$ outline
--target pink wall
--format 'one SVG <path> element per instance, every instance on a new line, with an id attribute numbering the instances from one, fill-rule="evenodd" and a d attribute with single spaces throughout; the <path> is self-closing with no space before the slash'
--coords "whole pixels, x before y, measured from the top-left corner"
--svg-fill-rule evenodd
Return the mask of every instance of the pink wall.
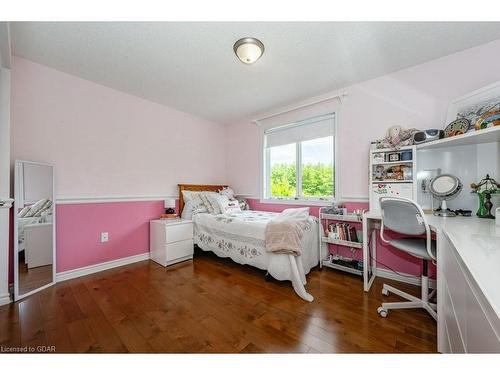
<path id="1" fill-rule="evenodd" d="M 144 201 L 136 202 L 100 203 L 84 204 L 69 204 L 57 205 L 57 224 L 56 228 L 57 238 L 57 272 L 61 272 L 135 255 L 149 251 L 149 220 L 158 218 L 164 209 L 162 201 Z M 100 243 L 100 232 L 109 232 L 109 243 Z"/>
<path id="2" fill-rule="evenodd" d="M 176 185 L 181 182 L 200 183 L 223 183 L 225 179 L 225 127 L 179 111 L 121 92 L 94 83 L 14 56 L 12 63 L 12 122 L 11 149 L 12 161 L 17 158 L 51 163 L 55 165 L 56 177 L 56 194 L 58 198 L 125 196 L 161 196 L 177 194 Z"/>
<path id="3" fill-rule="evenodd" d="M 390 269 L 410 275 L 420 276 L 421 272 L 421 261 L 390 246 L 385 245 L 377 236 L 377 259 L 379 268 Z M 261 203 L 259 199 L 248 199 L 249 204 L 251 209 L 258 210 L 276 212 L 280 212 L 288 208 L 308 207 L 304 205 L 298 205 L 276 204 Z M 331 253 L 340 255 L 356 259 L 362 259 L 363 255 L 361 249 L 353 253 L 347 247 L 334 245 L 330 245 L 329 249 Z M 368 209 L 368 203 L 358 203 L 346 202 L 345 205 L 349 212 L 351 212 L 356 209 Z M 315 206 L 310 206 L 310 215 L 318 216 L 319 207 Z M 429 270 L 430 276 L 435 275 L 435 267 L 431 266 Z M 396 235 L 388 231 L 386 237 L 391 238 Z M 362 224 L 355 224 L 356 228 L 360 228 Z"/>
<path id="4" fill-rule="evenodd" d="M 340 184 L 342 196 L 347 200 L 368 197 L 368 153 L 370 142 L 382 137 L 389 126 L 397 125 L 422 129 L 431 128 L 444 128 L 448 103 L 453 99 L 466 93 L 496 81 L 500 80 L 500 40 L 483 45 L 348 87 L 338 91 L 348 93 L 341 106 L 339 125 L 340 155 Z M 260 195 L 259 178 L 259 128 L 248 120 L 228 126 L 226 133 L 226 146 L 227 180 L 238 193 L 256 197 Z M 304 103 L 312 101 L 308 98 Z"/>

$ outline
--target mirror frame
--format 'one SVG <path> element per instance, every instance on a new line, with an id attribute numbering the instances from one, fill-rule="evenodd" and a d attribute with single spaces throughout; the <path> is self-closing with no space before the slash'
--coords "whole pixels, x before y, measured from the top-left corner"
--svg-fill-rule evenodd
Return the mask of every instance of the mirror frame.
<path id="1" fill-rule="evenodd" d="M 56 210 L 55 187 L 55 169 L 54 165 L 47 163 L 16 159 L 14 165 L 14 209 L 13 213 L 14 217 L 13 224 L 13 243 L 14 277 L 14 301 L 17 301 L 38 292 L 55 284 L 56 282 Z M 52 233 L 52 250 L 53 255 L 52 278 L 51 282 L 21 295 L 19 293 L 19 259 L 18 250 L 19 246 L 18 239 L 18 216 L 20 197 L 18 196 L 19 192 L 19 166 L 23 163 L 27 163 L 35 165 L 46 166 L 52 168 L 52 191 L 53 207 L 52 218 L 53 222 Z"/>

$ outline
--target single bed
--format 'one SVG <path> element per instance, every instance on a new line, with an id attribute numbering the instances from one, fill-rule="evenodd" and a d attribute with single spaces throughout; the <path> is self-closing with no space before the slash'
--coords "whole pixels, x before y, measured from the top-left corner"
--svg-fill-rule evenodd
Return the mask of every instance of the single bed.
<path id="1" fill-rule="evenodd" d="M 302 246 L 302 255 L 297 257 L 287 254 L 278 254 L 266 252 L 265 235 L 267 223 L 279 214 L 275 213 L 259 211 L 243 211 L 223 214 L 198 213 L 193 215 L 194 229 L 194 242 L 201 250 L 214 252 L 217 256 L 230 258 L 234 261 L 241 264 L 247 264 L 266 271 L 274 278 L 278 280 L 290 280 L 295 291 L 301 298 L 311 302 L 314 298 L 305 290 L 306 276 L 312 268 L 318 264 L 318 219 L 312 216 L 309 217 L 301 242 Z M 191 185 L 181 184 L 179 188 L 180 203 L 179 208 L 181 213 L 184 207 L 184 203 L 182 191 L 218 191 L 227 186 L 223 185 Z"/>

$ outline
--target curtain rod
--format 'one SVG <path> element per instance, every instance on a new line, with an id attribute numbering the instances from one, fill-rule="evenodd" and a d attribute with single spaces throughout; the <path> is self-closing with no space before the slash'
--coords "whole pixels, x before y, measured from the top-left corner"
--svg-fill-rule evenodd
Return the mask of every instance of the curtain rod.
<path id="1" fill-rule="evenodd" d="M 259 119 L 255 119 L 251 121 L 257 125 L 260 125 L 260 121 L 268 119 L 282 114 L 294 111 L 299 109 L 317 104 L 319 104 L 330 100 L 338 98 L 341 102 L 343 97 L 347 96 L 347 92 L 343 92 L 326 98 L 321 99 L 305 104 L 298 105 L 294 107 L 287 109 L 271 114 Z"/>

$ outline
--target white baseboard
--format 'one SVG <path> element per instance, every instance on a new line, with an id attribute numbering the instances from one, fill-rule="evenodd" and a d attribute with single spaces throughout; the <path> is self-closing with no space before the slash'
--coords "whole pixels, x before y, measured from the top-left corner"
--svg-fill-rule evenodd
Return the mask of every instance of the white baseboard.
<path id="1" fill-rule="evenodd" d="M 150 252 L 146 252 L 140 254 L 106 262 L 80 268 L 59 273 L 56 274 L 56 282 L 59 282 L 83 276 L 122 266 L 137 262 L 146 260 L 150 259 Z"/>
<path id="2" fill-rule="evenodd" d="M 7 295 L 0 296 L 0 306 L 8 304 L 12 302 L 12 301 L 9 294 L 5 294 Z"/>
<path id="3" fill-rule="evenodd" d="M 376 272 L 378 277 L 386 278 L 392 280 L 398 281 L 414 285 L 421 286 L 421 278 L 417 276 L 406 274 L 400 272 L 396 273 L 393 271 L 377 267 Z M 436 286 L 436 281 L 430 278 L 429 283 L 429 287 L 435 290 Z"/>

